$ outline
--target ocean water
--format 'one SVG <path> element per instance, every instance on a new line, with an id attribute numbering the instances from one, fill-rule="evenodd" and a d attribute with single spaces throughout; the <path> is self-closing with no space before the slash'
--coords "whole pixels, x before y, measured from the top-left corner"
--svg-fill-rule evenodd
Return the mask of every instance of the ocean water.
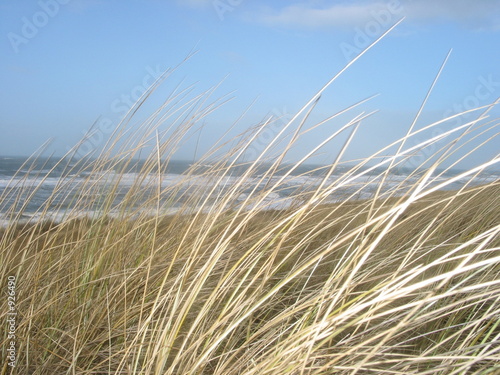
<path id="1" fill-rule="evenodd" d="M 244 166 L 232 169 L 222 177 L 216 173 L 206 174 L 211 165 L 202 165 L 194 169 L 189 161 L 172 161 L 162 167 L 161 172 L 153 170 L 149 173 L 144 173 L 144 161 L 135 161 L 129 164 L 107 164 L 97 172 L 92 171 L 92 162 L 62 161 L 55 158 L 41 158 L 33 160 L 17 157 L 0 157 L 0 226 L 6 227 L 10 222 L 34 222 L 42 218 L 57 221 L 76 216 L 97 217 L 104 212 L 110 216 L 120 216 L 148 214 L 172 214 L 187 207 L 196 210 L 219 202 L 229 194 L 233 197 L 230 208 L 236 208 L 243 204 L 246 210 L 257 205 L 263 209 L 276 209 L 285 208 L 306 198 L 319 186 L 329 190 L 324 202 L 336 202 L 347 199 L 363 199 L 371 197 L 379 187 L 383 170 L 366 168 L 350 174 L 351 167 L 338 167 L 327 180 L 324 176 L 325 168 L 315 165 L 302 166 L 292 171 L 285 165 L 273 173 L 272 177 L 265 177 L 270 165 L 262 165 L 249 176 L 242 178 L 248 169 Z M 419 179 L 417 175 L 412 176 L 411 171 L 400 169 L 388 174 L 381 189 L 382 194 L 402 194 Z M 466 176 L 442 187 L 449 190 L 457 189 L 467 184 L 481 184 L 497 181 L 500 177 L 500 173 L 485 172 L 472 181 Z M 438 185 L 459 175 L 461 171 L 453 171 L 431 178 L 429 186 Z M 122 205 L 126 197 L 127 206 Z"/>

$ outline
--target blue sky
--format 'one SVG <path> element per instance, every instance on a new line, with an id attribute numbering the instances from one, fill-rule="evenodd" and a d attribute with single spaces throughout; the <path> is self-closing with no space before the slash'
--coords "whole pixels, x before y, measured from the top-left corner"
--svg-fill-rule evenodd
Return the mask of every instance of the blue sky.
<path id="1" fill-rule="evenodd" d="M 472 106 L 489 104 L 500 96 L 500 18 L 500 0 L 419 0 L 332 1 L 314 0 L 280 1 L 240 0 L 138 1 L 120 0 L 65 0 L 9 1 L 0 3 L 0 83 L 0 155 L 29 155 L 47 140 L 53 139 L 48 151 L 61 155 L 80 139 L 96 120 L 105 121 L 100 125 L 103 139 L 110 134 L 133 99 L 165 69 L 176 66 L 194 49 L 198 52 L 180 67 L 152 96 L 144 110 L 154 110 L 179 82 L 184 87 L 196 84 L 192 97 L 222 82 L 213 99 L 229 94 L 232 100 L 205 119 L 199 152 L 205 151 L 255 101 L 243 120 L 233 130 L 235 134 L 273 114 L 293 115 L 332 77 L 370 43 L 401 18 L 406 19 L 383 40 L 352 65 L 323 95 L 311 119 L 318 121 L 372 94 L 380 94 L 359 110 L 380 111 L 364 122 L 350 153 L 349 158 L 363 157 L 404 134 L 449 50 L 454 49 L 418 125 L 423 125 Z M 307 136 L 300 146 L 303 150 L 322 140 L 339 124 L 335 122 Z M 195 143 L 191 139 L 178 154 L 178 158 L 189 159 L 193 157 Z M 492 156 L 498 150 L 498 142 L 485 147 L 476 158 Z M 333 156 L 338 144 L 324 150 L 324 161 Z M 104 141 L 100 137 L 93 142 L 98 148 Z M 301 155 L 300 147 L 292 157 Z"/>

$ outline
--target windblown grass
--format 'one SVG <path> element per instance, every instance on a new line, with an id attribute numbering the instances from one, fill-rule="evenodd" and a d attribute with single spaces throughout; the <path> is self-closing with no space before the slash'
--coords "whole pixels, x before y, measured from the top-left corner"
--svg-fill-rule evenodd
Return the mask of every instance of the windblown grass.
<path id="1" fill-rule="evenodd" d="M 5 361 L 0 374 L 470 374 L 492 374 L 500 371 L 500 237 L 499 182 L 477 184 L 480 173 L 499 162 L 499 156 L 461 173 L 470 180 L 461 190 L 442 191 L 455 180 L 438 169 L 480 151 L 484 141 L 463 156 L 462 150 L 482 134 L 488 134 L 486 142 L 494 142 L 499 120 L 486 121 L 487 107 L 472 121 L 411 147 L 408 141 L 422 132 L 411 127 L 407 135 L 380 152 L 362 160 L 333 182 L 329 177 L 336 172 L 364 114 L 360 114 L 291 167 L 283 171 L 283 160 L 301 136 L 321 124 L 306 127 L 307 118 L 323 89 L 285 127 L 255 161 L 244 162 L 245 151 L 269 122 L 238 138 L 223 158 L 214 156 L 227 145 L 217 145 L 188 171 L 183 182 L 165 187 L 160 182 L 172 155 L 198 121 L 221 104 L 209 101 L 210 92 L 190 100 L 182 90 L 171 95 L 159 111 L 146 120 L 141 130 L 126 136 L 128 115 L 101 153 L 94 160 L 71 167 L 62 159 L 63 168 L 89 172 L 89 180 L 80 187 L 62 222 L 50 221 L 49 208 L 57 206 L 56 195 L 65 193 L 70 177 L 62 179 L 51 200 L 41 209 L 39 222 L 22 224 L 23 203 L 19 194 L 17 210 L 11 209 L 11 224 L 0 232 L 1 285 L 5 285 L 8 275 L 16 275 L 18 323 L 16 332 L 17 366 L 12 372 Z M 309 190 L 296 190 L 294 204 L 281 210 L 270 210 L 265 199 L 282 188 L 286 175 L 338 135 L 351 132 L 337 159 L 323 169 L 324 182 Z M 426 162 L 393 189 L 385 188 L 393 172 L 417 150 L 431 146 L 435 150 Z M 125 171 L 145 149 L 150 150 L 137 178 L 120 203 L 115 202 Z M 347 186 L 352 187 L 342 201 L 329 204 L 328 197 Z M 370 199 L 354 199 L 370 185 L 375 187 Z M 367 182 L 367 170 L 377 167 L 380 175 Z M 165 138 L 157 129 L 169 123 L 173 130 Z M 79 215 L 85 209 L 100 212 L 91 219 Z M 2 354 L 8 346 L 7 333 L 1 333 Z M 229 179 L 237 166 L 244 166 L 238 179 Z M 457 115 L 426 127 L 436 127 L 461 115 Z M 105 173 L 112 166 L 120 172 L 111 177 Z M 176 214 L 163 214 L 172 206 L 178 207 Z M 6 299 L 1 301 L 1 313 L 7 312 Z M 261 161 L 272 162 L 263 170 Z M 28 192 L 41 186 L 25 186 Z M 261 186 L 248 194 L 249 186 Z M 237 200 L 246 191 L 246 201 Z M 95 183 L 100 177 L 106 184 Z"/>

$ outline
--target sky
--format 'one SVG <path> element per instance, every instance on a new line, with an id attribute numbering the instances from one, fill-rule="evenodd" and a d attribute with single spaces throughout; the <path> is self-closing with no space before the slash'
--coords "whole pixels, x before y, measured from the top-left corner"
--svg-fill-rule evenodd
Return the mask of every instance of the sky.
<path id="1" fill-rule="evenodd" d="M 449 51 L 450 55 L 416 126 L 420 127 L 461 111 L 493 103 L 500 95 L 500 0 L 375 0 L 371 1 L 277 0 L 178 0 L 53 0 L 25 1 L 3 0 L 0 7 L 0 155 L 18 156 L 31 154 L 49 140 L 48 152 L 63 155 L 84 136 L 94 124 L 94 137 L 81 146 L 85 149 L 102 146 L 135 100 L 168 68 L 177 68 L 147 100 L 143 116 L 153 112 L 177 87 L 190 88 L 187 99 L 218 86 L 208 101 L 219 99 L 225 104 L 202 120 L 203 130 L 187 141 L 175 157 L 189 160 L 203 153 L 229 130 L 234 135 L 273 116 L 280 117 L 263 138 L 272 136 L 333 77 L 348 64 L 353 64 L 324 91 L 309 120 L 311 125 L 365 98 L 377 96 L 348 114 L 308 133 L 289 157 L 297 159 L 358 113 L 378 111 L 363 121 L 347 156 L 352 159 L 366 156 L 406 133 Z M 498 140 L 483 147 L 470 163 L 495 155 L 500 146 Z M 332 160 L 341 146 L 334 142 L 322 149 L 316 159 L 321 162 Z M 373 47 L 353 62 L 361 52 L 401 19 L 401 23 Z M 264 147 L 266 140 L 257 138 L 254 152 Z M 457 125 L 472 119 L 468 117 L 453 121 Z M 498 107 L 490 115 L 498 117 Z"/>

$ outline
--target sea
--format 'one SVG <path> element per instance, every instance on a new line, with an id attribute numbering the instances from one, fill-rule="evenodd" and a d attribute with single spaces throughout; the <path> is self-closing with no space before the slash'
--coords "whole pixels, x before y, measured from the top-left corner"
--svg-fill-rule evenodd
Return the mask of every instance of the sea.
<path id="1" fill-rule="evenodd" d="M 230 169 L 222 175 L 213 163 L 196 163 L 185 161 L 174 161 L 164 162 L 160 169 L 152 167 L 145 173 L 149 163 L 141 160 L 103 163 L 97 172 L 92 168 L 96 160 L 76 161 L 50 157 L 31 158 L 0 156 L 0 227 L 7 227 L 11 222 L 26 223 L 48 220 L 59 222 L 68 218 L 78 216 L 96 218 L 103 214 L 117 217 L 150 214 L 172 215 L 180 211 L 186 212 L 209 207 L 221 201 L 227 193 L 233 195 L 229 208 L 238 208 L 241 204 L 247 209 L 257 206 L 261 209 L 283 209 L 299 203 L 309 196 L 320 186 L 328 191 L 322 202 L 331 203 L 349 199 L 368 199 L 378 191 L 382 194 L 402 195 L 422 176 L 405 168 L 393 168 L 390 173 L 385 174 L 383 169 L 366 166 L 360 169 L 347 165 L 338 166 L 329 177 L 324 178 L 328 167 L 317 165 L 303 165 L 296 167 L 285 164 L 276 169 L 269 176 L 270 164 L 261 164 L 248 176 L 248 166 L 242 165 Z M 444 173 L 436 171 L 426 184 L 445 190 L 455 190 L 467 185 L 486 184 L 500 180 L 500 171 L 485 171 L 471 180 L 470 176 L 461 176 L 463 171 L 451 170 Z"/>

